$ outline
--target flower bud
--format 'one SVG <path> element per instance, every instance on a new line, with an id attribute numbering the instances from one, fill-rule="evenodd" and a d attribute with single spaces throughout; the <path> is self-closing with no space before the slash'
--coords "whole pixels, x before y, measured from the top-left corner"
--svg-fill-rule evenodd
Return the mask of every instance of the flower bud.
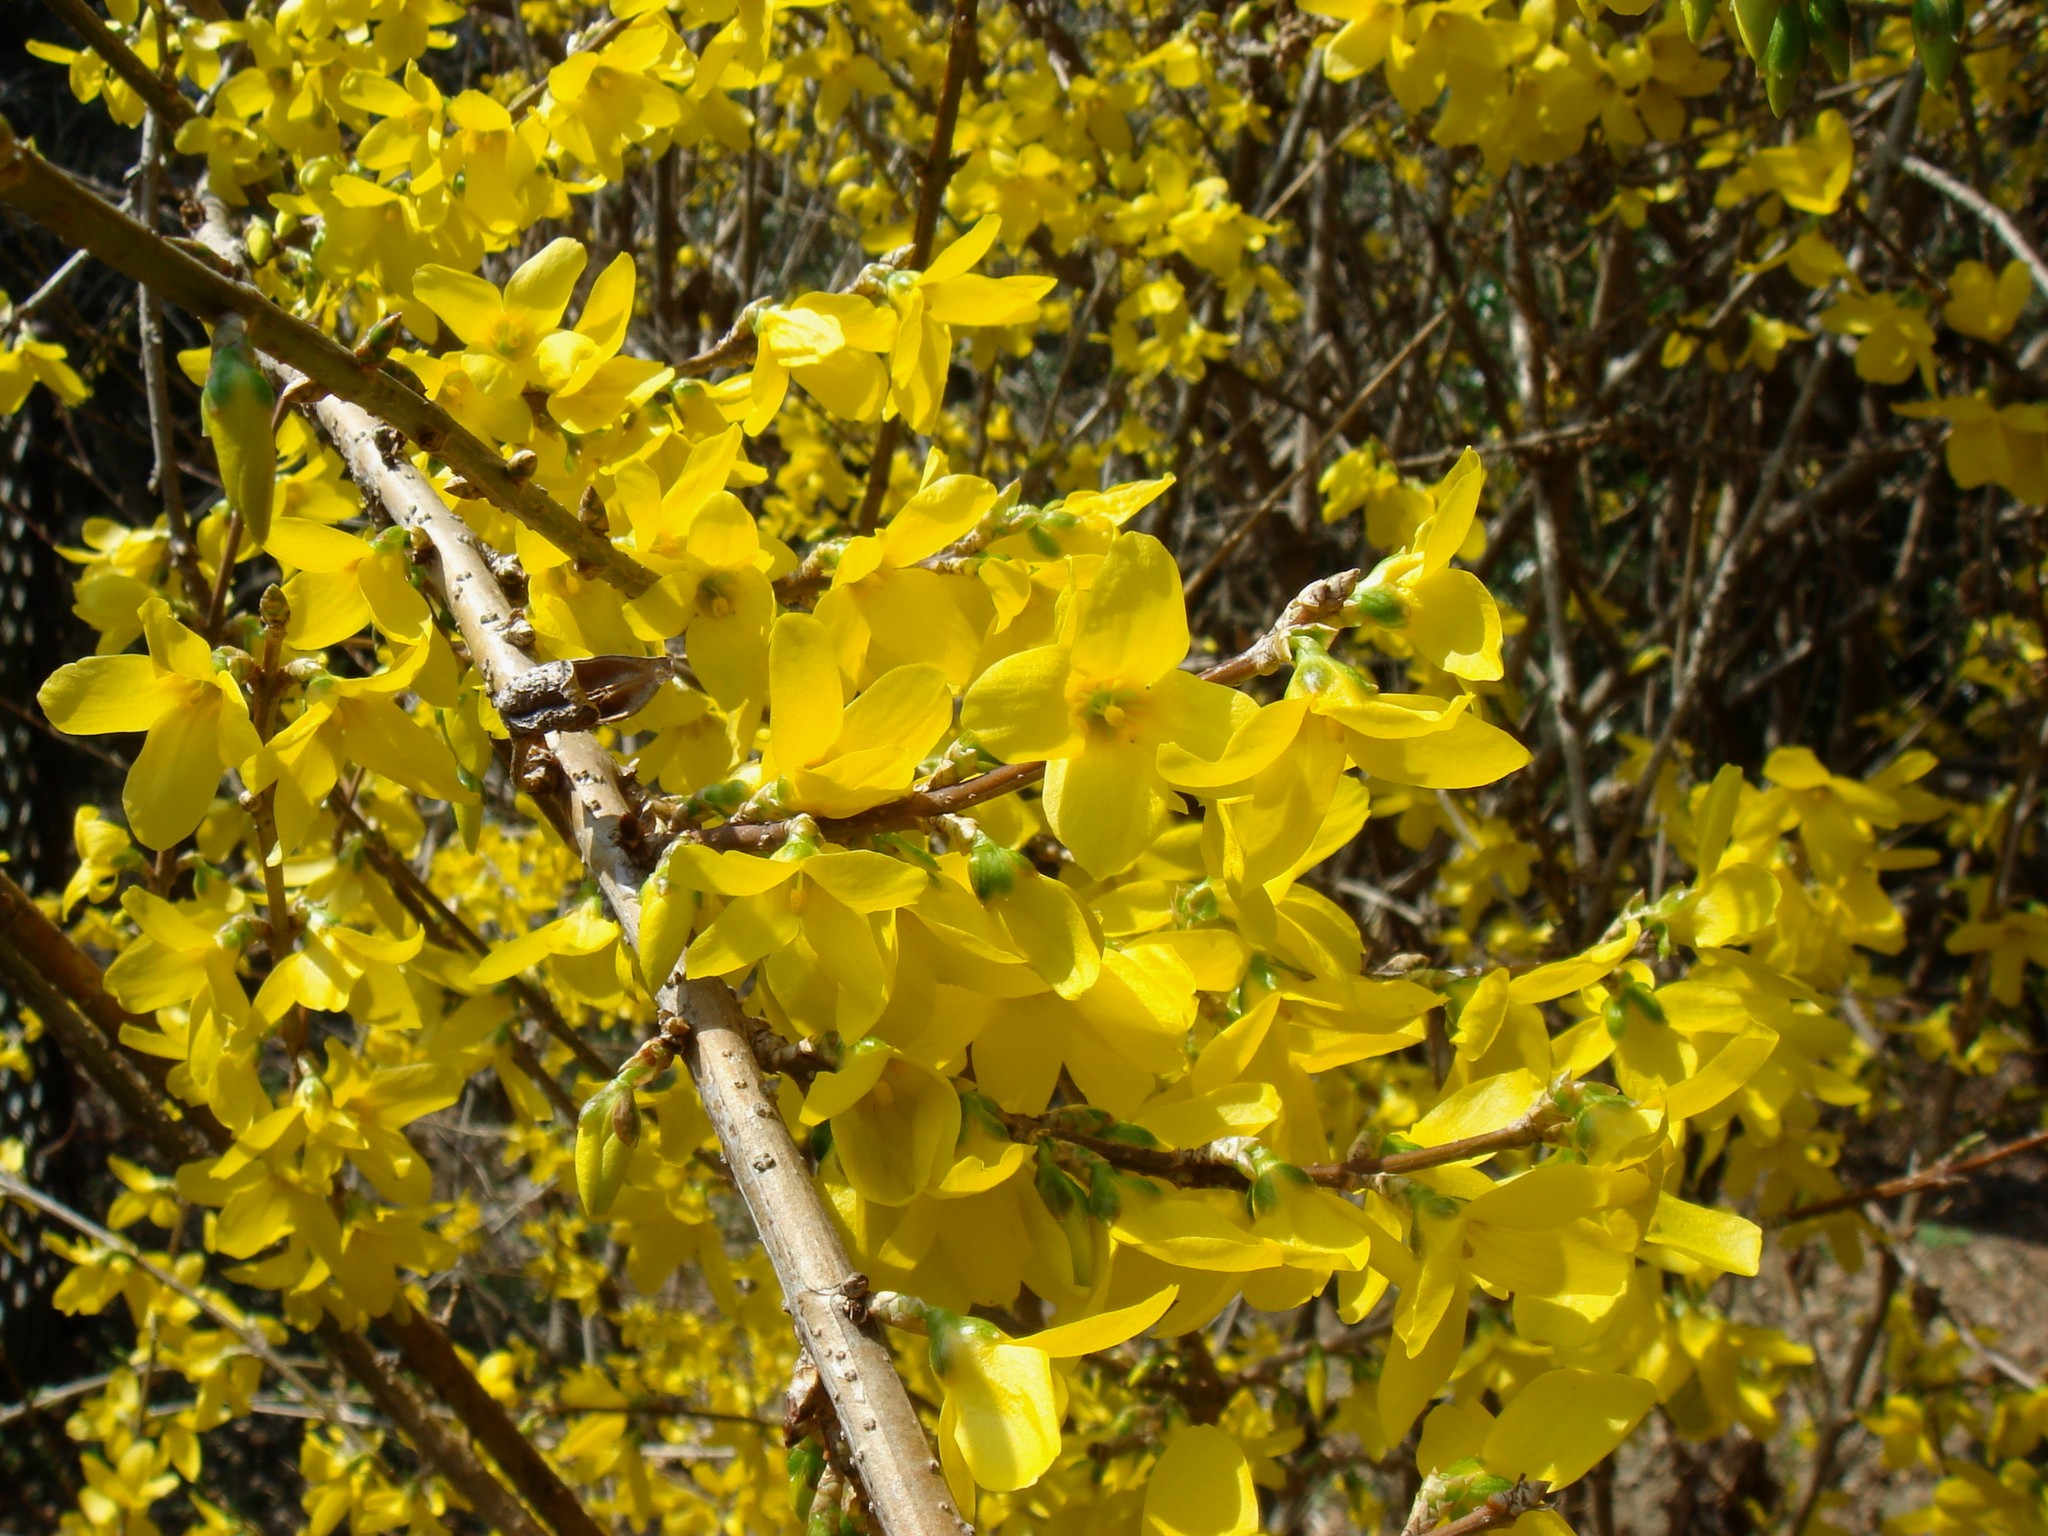
<path id="1" fill-rule="evenodd" d="M 1810 45 L 1804 6 L 1796 0 L 1789 0 L 1779 6 L 1767 43 L 1763 66 L 1768 98 L 1773 114 L 1782 117 L 1792 101 L 1800 78 L 1808 61 Z"/>
<path id="2" fill-rule="evenodd" d="M 602 1216 L 612 1204 L 622 1186 L 638 1134 L 637 1108 L 630 1088 L 614 1080 L 596 1091 L 579 1112 L 575 1159 L 575 1170 L 579 1196 L 586 1212 L 593 1217 Z"/>
<path id="3" fill-rule="evenodd" d="M 1965 22 L 1961 0 L 1914 0 L 1911 15 L 1911 29 L 1929 86 L 1938 93 L 1946 90 L 1960 52 L 1960 41 Z"/>
<path id="4" fill-rule="evenodd" d="M 1822 55 L 1832 76 L 1838 81 L 1846 80 L 1850 74 L 1852 26 L 1846 0 L 1806 0 L 1808 29 L 1811 42 Z"/>
<path id="5" fill-rule="evenodd" d="M 969 856 L 969 878 L 976 897 L 984 902 L 1011 894 L 1019 878 L 1029 872 L 1029 865 L 1022 855 L 977 831 Z"/>
<path id="6" fill-rule="evenodd" d="M 1716 0 L 1682 0 L 1682 8 L 1688 39 L 1696 44 L 1703 40 L 1716 11 Z"/>

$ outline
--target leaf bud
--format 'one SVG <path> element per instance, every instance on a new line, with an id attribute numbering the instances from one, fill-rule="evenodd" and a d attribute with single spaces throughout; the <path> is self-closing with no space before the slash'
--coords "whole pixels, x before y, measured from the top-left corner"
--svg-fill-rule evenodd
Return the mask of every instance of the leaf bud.
<path id="1" fill-rule="evenodd" d="M 799 1519 L 807 1519 L 813 1497 L 825 1465 L 823 1448 L 815 1437 L 808 1437 L 788 1449 L 785 1464 L 792 1504 Z"/>
<path id="2" fill-rule="evenodd" d="M 1235 1160 L 1250 1179 L 1247 1197 L 1248 1212 L 1255 1218 L 1270 1214 L 1279 1208 L 1284 1197 L 1284 1185 L 1306 1186 L 1310 1181 L 1306 1172 L 1253 1141 L 1241 1150 Z"/>
<path id="3" fill-rule="evenodd" d="M 1838 81 L 1847 80 L 1851 67 L 1852 24 L 1846 0 L 1806 0 L 1808 29 L 1811 42 L 1823 57 L 1832 76 Z"/>
<path id="4" fill-rule="evenodd" d="M 1946 90 L 1960 52 L 1960 43 L 1965 21 L 1961 0 L 1914 0 L 1910 16 L 1912 35 L 1929 85 L 1938 93 Z"/>
<path id="5" fill-rule="evenodd" d="M 1762 69 L 1780 0 L 1732 0 L 1732 9 L 1739 39 L 1751 59 Z"/>
<path id="6" fill-rule="evenodd" d="M 1792 101 L 1800 78 L 1808 61 L 1810 45 L 1804 6 L 1795 0 L 1788 0 L 1778 8 L 1767 43 L 1763 67 L 1769 103 L 1774 114 L 1782 117 Z"/>

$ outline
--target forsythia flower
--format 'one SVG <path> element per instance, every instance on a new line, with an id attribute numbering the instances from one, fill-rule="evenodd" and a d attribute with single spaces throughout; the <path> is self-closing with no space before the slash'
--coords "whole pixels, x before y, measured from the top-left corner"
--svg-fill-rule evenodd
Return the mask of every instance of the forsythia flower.
<path id="1" fill-rule="evenodd" d="M 923 272 L 894 273 L 884 283 L 897 312 L 897 329 L 890 360 L 893 405 L 911 431 L 930 432 L 943 402 L 945 371 L 952 353 L 952 326 L 998 326 L 1024 323 L 1038 317 L 1038 302 L 1054 285 L 1054 279 L 1028 276 L 989 278 L 970 270 L 985 256 L 1000 232 L 1000 218 L 989 214 L 936 258 Z"/>
<path id="2" fill-rule="evenodd" d="M 1484 470 L 1477 454 L 1469 448 L 1432 492 L 1436 508 L 1417 528 L 1407 548 L 1381 562 L 1351 598 L 1350 609 L 1363 625 L 1394 632 L 1428 662 L 1468 681 L 1489 681 L 1502 676 L 1500 619 L 1493 598 L 1475 574 L 1449 567 L 1466 545 L 1484 482 Z"/>
<path id="3" fill-rule="evenodd" d="M 1147 846 L 1168 806 L 1168 792 L 1157 766 L 1159 747 L 1172 742 L 1199 756 L 1215 757 L 1226 740 L 1242 697 L 1179 670 L 1189 639 L 1178 569 L 1164 546 L 1145 534 L 1126 534 L 1116 538 L 1085 586 L 1072 595 L 1061 643 L 1034 648 L 1000 660 L 975 680 L 962 705 L 962 723 L 988 750 L 1009 761 L 1047 760 L 1044 803 L 1050 826 L 1089 873 L 1102 878 L 1127 868 Z"/>
<path id="4" fill-rule="evenodd" d="M 177 621 L 162 598 L 151 597 L 142 608 L 148 656 L 97 656 L 67 665 L 45 682 L 37 697 L 45 715 L 57 729 L 76 736 L 136 730 L 148 733 L 124 786 L 123 801 L 136 840 L 155 850 L 172 847 L 196 829 L 211 803 L 222 773 L 248 760 L 260 747 L 241 688 L 230 671 L 217 664 L 205 641 Z"/>

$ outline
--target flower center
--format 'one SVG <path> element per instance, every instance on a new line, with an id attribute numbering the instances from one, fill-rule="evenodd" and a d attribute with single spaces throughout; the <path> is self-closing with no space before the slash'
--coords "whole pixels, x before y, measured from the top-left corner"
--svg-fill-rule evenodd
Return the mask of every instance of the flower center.
<path id="1" fill-rule="evenodd" d="M 699 613 L 704 616 L 719 619 L 731 616 L 737 607 L 729 583 L 724 576 L 713 576 L 702 579 L 697 587 L 696 604 Z"/>
<path id="2" fill-rule="evenodd" d="M 502 357 L 513 359 L 523 354 L 528 345 L 528 333 L 526 327 L 510 316 L 501 316 L 493 325 L 490 335 L 490 346 Z"/>

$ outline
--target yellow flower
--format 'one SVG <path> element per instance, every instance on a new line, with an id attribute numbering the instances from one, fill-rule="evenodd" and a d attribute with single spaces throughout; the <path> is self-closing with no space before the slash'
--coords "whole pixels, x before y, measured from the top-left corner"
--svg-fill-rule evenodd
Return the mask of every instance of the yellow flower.
<path id="1" fill-rule="evenodd" d="M 829 818 L 851 816 L 907 792 L 920 761 L 938 744 L 950 721 L 951 697 L 941 670 L 928 663 L 911 663 L 884 672 L 871 686 L 847 703 L 832 637 L 821 620 L 803 613 L 784 613 L 775 623 L 769 641 L 770 723 L 768 747 L 761 764 L 764 780 L 787 779 L 791 807 Z"/>
<path id="2" fill-rule="evenodd" d="M 1855 353 L 1855 370 L 1859 377 L 1875 383 L 1896 384 L 1906 381 L 1917 369 L 1928 392 L 1936 389 L 1933 350 L 1935 335 L 1926 314 L 1889 294 L 1847 295 L 1822 312 L 1820 322 L 1825 331 L 1859 338 Z"/>
<path id="3" fill-rule="evenodd" d="M 920 487 L 877 534 L 851 539 L 841 553 L 830 590 L 819 600 L 816 616 L 832 630 L 841 655 L 859 679 L 914 660 L 937 664 L 950 685 L 965 686 L 995 613 L 986 588 L 971 577 L 922 568 L 919 564 L 976 527 L 998 500 L 995 486 L 977 476 L 950 474 L 945 452 L 935 447 L 928 454 Z"/>
<path id="4" fill-rule="evenodd" d="M 241 689 L 229 671 L 217 669 L 205 641 L 177 621 L 162 598 L 151 597 L 142 607 L 149 655 L 95 656 L 63 667 L 42 686 L 37 699 L 50 723 L 65 734 L 86 735 L 128 731 L 148 733 L 124 784 L 123 803 L 137 841 L 153 849 L 170 848 L 196 830 L 212 802 L 221 774 L 246 762 L 260 747 Z"/>
<path id="5" fill-rule="evenodd" d="M 1953 330 L 1991 342 L 2002 342 L 2011 332 L 2032 295 L 2032 280 L 2025 263 L 2015 258 L 1995 276 L 1985 264 L 1970 260 L 1959 264 L 1949 280 L 1949 300 L 1942 308 L 1942 319 Z"/>
<path id="6" fill-rule="evenodd" d="M 1949 472 L 1959 487 L 1968 490 L 1988 483 L 2002 486 L 2027 505 L 2048 504 L 2048 403 L 1994 404 L 1986 391 L 1973 394 L 1893 407 L 1903 417 L 1947 419 L 1952 425 L 1944 453 Z"/>
<path id="7" fill-rule="evenodd" d="M 1029 276 L 990 278 L 970 271 L 989 251 L 1000 230 L 1000 218 L 989 214 L 921 271 L 890 274 L 885 285 L 897 312 L 897 329 L 890 361 L 893 405 L 911 431 L 930 432 L 943 402 L 946 368 L 952 354 L 952 325 L 976 327 L 1021 324 L 1038 318 L 1040 299 L 1054 287 L 1054 279 Z"/>
<path id="8" fill-rule="evenodd" d="M 1116 1346 L 1143 1331 L 1166 1313 L 1178 1291 L 1170 1288 L 1135 1305 L 1048 1329 L 1015 1341 L 990 1323 L 933 1308 L 926 1311 L 931 1366 L 945 1390 L 939 1429 L 940 1451 L 950 1473 L 964 1472 L 979 1486 L 999 1493 L 1030 1487 L 1058 1456 L 1066 1395 L 1051 1369 L 1052 1359 L 1077 1357 Z M 967 1508 L 973 1503 L 956 1480 L 955 1494 Z"/>
<path id="9" fill-rule="evenodd" d="M 1238 694 L 1179 670 L 1189 642 L 1178 568 L 1166 548 L 1148 535 L 1126 534 L 1115 539 L 1086 586 L 1071 595 L 1061 643 L 1033 648 L 999 660 L 976 680 L 964 699 L 961 724 L 990 751 L 1007 761 L 1047 760 L 1044 805 L 1051 828 L 1090 875 L 1107 878 L 1129 866 L 1148 847 L 1171 799 L 1157 764 L 1159 749 L 1169 742 L 1210 759 L 1220 754 L 1238 710 L 1252 707 Z"/>
<path id="10" fill-rule="evenodd" d="M 2013 909 L 1991 918 L 1964 923 L 1951 933 L 1943 946 L 1949 954 L 1989 954 L 1992 997 L 2005 1006 L 2016 1007 L 2021 1002 L 2023 971 L 2028 964 L 2048 970 L 2048 912 L 2036 902 L 2023 910 Z"/>
<path id="11" fill-rule="evenodd" d="M 895 314 L 858 295 L 812 292 L 783 307 L 764 305 L 752 311 L 752 324 L 758 345 L 744 429 L 755 436 L 771 425 L 785 398 L 792 377 L 834 416 L 847 421 L 870 421 L 881 411 L 889 386 L 889 375 L 879 355 L 889 353 L 898 331 Z"/>
<path id="12" fill-rule="evenodd" d="M 496 401 L 515 402 L 524 390 L 537 386 L 550 391 L 564 387 L 595 349 L 590 337 L 556 330 L 589 256 L 582 243 L 566 236 L 553 241 L 515 271 L 502 292 L 483 278 L 435 263 L 420 267 L 414 279 L 414 293 L 466 344 L 459 358 L 464 372 L 479 390 Z"/>
<path id="13" fill-rule="evenodd" d="M 624 174 L 622 151 L 681 121 L 682 103 L 676 92 L 658 78 L 655 68 L 678 40 L 663 16 L 644 16 L 601 49 L 578 50 L 550 70 L 543 115 L 560 145 L 609 180 L 619 180 Z"/>
<path id="14" fill-rule="evenodd" d="M 641 962 L 649 983 L 659 986 L 682 957 L 687 976 L 734 979 L 764 960 L 767 988 L 787 1018 L 806 1035 L 836 1030 L 847 1043 L 863 1037 L 885 1007 L 896 969 L 895 912 L 917 899 L 929 879 L 923 870 L 872 851 L 819 849 L 814 839 L 798 834 L 771 858 L 711 850 L 683 840 L 672 846 L 644 887 Z M 690 939 L 706 895 L 724 897 L 722 908 Z"/>
<path id="15" fill-rule="evenodd" d="M 572 334 L 588 342 L 588 348 L 576 348 L 577 360 L 571 372 L 551 390 L 548 411 L 564 428 L 576 433 L 591 433 L 611 425 L 628 411 L 642 405 L 675 377 L 672 368 L 652 360 L 619 355 L 633 316 L 636 275 L 632 255 L 622 252 L 609 264 L 591 288 Z"/>
<path id="16" fill-rule="evenodd" d="M 417 685 L 434 647 L 422 642 L 399 656 L 391 666 L 363 677 L 337 678 L 322 674 L 307 687 L 305 710 L 259 749 L 246 770 L 249 787 L 256 791 L 276 785 L 275 806 L 279 846 L 285 853 L 295 849 L 313 824 L 345 765 L 353 764 L 426 796 L 456 804 L 475 804 L 479 791 L 464 778 L 448 743 L 409 715 L 397 699 Z"/>
<path id="17" fill-rule="evenodd" d="M 1489 681 L 1502 677 L 1500 618 L 1494 600 L 1477 576 L 1449 565 L 1466 548 L 1484 481 L 1484 470 L 1477 454 L 1468 448 L 1432 493 L 1436 510 L 1417 527 L 1407 548 L 1383 560 L 1355 592 L 1345 613 L 1363 628 L 1391 631 L 1431 664 L 1467 681 Z"/>

